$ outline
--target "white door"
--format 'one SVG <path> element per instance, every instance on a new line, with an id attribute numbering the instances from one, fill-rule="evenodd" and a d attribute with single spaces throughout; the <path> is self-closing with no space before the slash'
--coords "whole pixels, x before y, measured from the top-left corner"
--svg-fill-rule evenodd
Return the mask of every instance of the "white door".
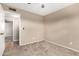
<path id="1" fill-rule="evenodd" d="M 2 7 L 0 3 L 0 55 L 1 57 L 3 53 L 5 48 L 5 40 L 4 42 L 5 38 L 4 32 L 5 28 L 4 17 L 4 12 Z"/>

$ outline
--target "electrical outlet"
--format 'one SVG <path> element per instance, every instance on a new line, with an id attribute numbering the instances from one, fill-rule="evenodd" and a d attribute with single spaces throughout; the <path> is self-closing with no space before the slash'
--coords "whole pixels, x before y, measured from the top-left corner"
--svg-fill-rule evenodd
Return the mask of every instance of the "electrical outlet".
<path id="1" fill-rule="evenodd" d="M 71 45 L 72 45 L 72 42 L 68 43 Z"/>

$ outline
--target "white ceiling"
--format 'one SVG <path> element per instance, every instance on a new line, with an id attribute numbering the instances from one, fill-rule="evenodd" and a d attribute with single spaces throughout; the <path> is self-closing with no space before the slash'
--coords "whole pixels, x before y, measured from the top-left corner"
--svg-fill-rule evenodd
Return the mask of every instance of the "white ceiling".
<path id="1" fill-rule="evenodd" d="M 33 3 L 29 4 L 25 3 L 6 3 L 6 5 L 8 5 L 12 7 L 19 8 L 30 12 L 44 16 L 48 14 L 52 13 L 61 9 L 73 4 L 74 3 L 43 3 L 45 6 L 45 8 L 41 8 L 41 3 Z"/>

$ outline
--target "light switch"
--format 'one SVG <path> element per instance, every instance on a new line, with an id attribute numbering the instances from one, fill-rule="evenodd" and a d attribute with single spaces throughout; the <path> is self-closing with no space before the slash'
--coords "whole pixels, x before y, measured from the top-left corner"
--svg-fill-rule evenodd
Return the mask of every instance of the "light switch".
<path id="1" fill-rule="evenodd" d="M 4 33 L 0 33 L 0 35 L 4 35 Z"/>
<path id="2" fill-rule="evenodd" d="M 24 26 L 23 29 L 24 31 Z"/>

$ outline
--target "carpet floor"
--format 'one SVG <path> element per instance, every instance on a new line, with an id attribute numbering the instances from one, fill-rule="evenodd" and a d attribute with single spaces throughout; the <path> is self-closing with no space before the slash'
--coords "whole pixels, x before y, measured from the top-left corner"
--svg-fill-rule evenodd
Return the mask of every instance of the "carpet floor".
<path id="1" fill-rule="evenodd" d="M 6 43 L 9 45 L 11 45 L 6 47 L 4 52 L 3 55 L 4 56 L 79 56 L 79 53 L 75 52 L 71 50 L 67 49 L 64 48 L 50 43 L 46 41 L 39 41 L 41 42 L 37 42 L 35 43 L 22 46 L 19 46 L 19 45 L 15 43 L 16 44 L 9 42 L 11 43 Z"/>

